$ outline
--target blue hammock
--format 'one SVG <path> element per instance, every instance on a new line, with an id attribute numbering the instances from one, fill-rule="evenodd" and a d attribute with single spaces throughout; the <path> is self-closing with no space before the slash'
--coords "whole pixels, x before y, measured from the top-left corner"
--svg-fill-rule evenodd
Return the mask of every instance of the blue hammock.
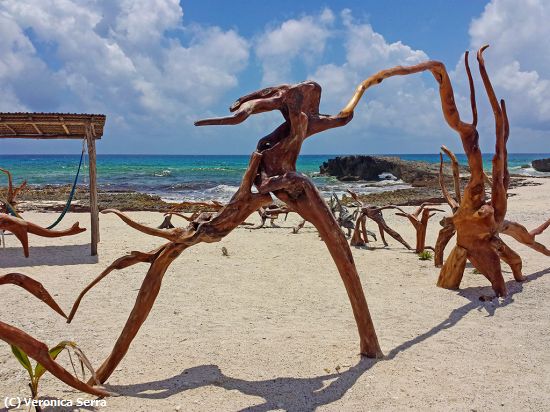
<path id="1" fill-rule="evenodd" d="M 78 179 L 81 168 L 83 161 L 85 151 L 84 147 L 83 147 L 78 168 L 67 202 L 62 212 L 55 222 L 46 228 L 48 229 L 52 229 L 60 223 L 66 214 L 69 210 L 75 193 Z"/>

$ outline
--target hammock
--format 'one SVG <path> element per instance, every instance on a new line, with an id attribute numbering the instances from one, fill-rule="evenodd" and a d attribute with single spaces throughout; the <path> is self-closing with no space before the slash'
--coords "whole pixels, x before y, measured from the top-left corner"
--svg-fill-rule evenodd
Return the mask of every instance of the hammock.
<path id="1" fill-rule="evenodd" d="M 66 214 L 69 210 L 75 193 L 78 179 L 81 168 L 83 162 L 85 151 L 85 147 L 83 143 L 83 145 L 79 165 L 77 171 L 68 199 L 64 208 L 62 212 L 55 222 L 46 228 L 48 229 L 52 229 L 60 223 Z M 22 219 L 15 209 L 7 200 L 0 196 L 0 202 L 5 204 L 10 214 L 14 216 Z"/>
<path id="2" fill-rule="evenodd" d="M 48 229 L 52 229 L 60 223 L 66 214 L 69 210 L 75 193 L 78 179 L 81 168 L 85 152 L 84 144 L 83 146 L 80 159 L 79 164 L 71 190 L 66 204 L 62 212 L 55 222 L 46 228 Z"/>

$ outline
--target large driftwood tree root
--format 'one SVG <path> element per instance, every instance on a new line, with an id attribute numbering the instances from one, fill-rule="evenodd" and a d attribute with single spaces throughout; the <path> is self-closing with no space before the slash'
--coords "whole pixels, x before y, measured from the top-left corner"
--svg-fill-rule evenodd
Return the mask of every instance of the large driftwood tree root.
<path id="1" fill-rule="evenodd" d="M 461 122 L 455 103 L 450 84 L 440 81 L 441 99 L 446 119 L 449 125 L 460 134 L 465 152 L 467 156 L 471 175 L 452 220 L 457 234 L 457 245 L 441 269 L 437 285 L 447 288 L 457 288 L 463 275 L 466 258 L 490 281 L 496 296 L 506 296 L 506 288 L 501 269 L 500 260 L 504 260 L 511 268 L 515 279 L 519 281 L 523 279 L 521 272 L 521 258 L 502 241 L 498 235 L 503 224 L 507 208 L 507 192 L 509 184 L 509 175 L 507 167 L 507 153 L 506 146 L 509 134 L 509 125 L 504 100 L 498 102 L 485 68 L 483 52 L 488 46 L 485 46 L 478 51 L 477 57 L 480 73 L 494 114 L 496 135 L 495 155 L 493 161 L 491 196 L 490 204 L 485 198 L 485 190 L 486 176 L 483 170 L 483 164 L 478 142 L 479 138 L 476 128 L 477 116 L 474 85 L 468 63 L 468 53 L 465 57 L 465 65 L 470 85 L 472 110 L 474 114 L 472 124 Z"/>
<path id="2" fill-rule="evenodd" d="M 66 370 L 50 357 L 47 345 L 15 327 L 0 321 L 0 339 L 13 346 L 17 347 L 30 357 L 43 366 L 48 371 L 57 378 L 66 384 L 78 390 L 97 396 L 109 396 L 110 393 L 102 389 L 94 387 L 81 381 Z M 53 310 L 65 318 L 68 318 L 63 311 L 41 283 L 25 275 L 18 273 L 11 273 L 0 276 L 0 285 L 12 284 L 20 287 L 27 291 L 46 304 Z"/>
<path id="3" fill-rule="evenodd" d="M 409 213 L 402 211 L 395 214 L 399 216 L 406 217 L 411 223 L 415 229 L 416 233 L 416 245 L 415 252 L 420 253 L 427 249 L 434 249 L 434 248 L 426 245 L 426 237 L 428 220 L 436 214 L 431 212 L 443 212 L 443 209 L 432 208 L 426 206 L 433 206 L 439 204 L 425 202 L 420 205 L 413 213 Z"/>
<path id="4" fill-rule="evenodd" d="M 29 258 L 29 248 L 28 233 L 43 237 L 51 238 L 69 236 L 83 232 L 87 229 L 79 227 L 79 223 L 77 222 L 70 228 L 63 230 L 58 230 L 48 229 L 16 217 L 5 214 L 0 214 L 0 231 L 5 230 L 13 233 L 21 243 L 23 247 L 24 256 Z"/>
<path id="5" fill-rule="evenodd" d="M 369 242 L 368 237 L 368 232 L 366 229 L 366 219 L 369 218 L 375 222 L 378 226 L 381 239 L 387 248 L 388 244 L 385 239 L 384 233 L 387 233 L 396 240 L 402 244 L 408 249 L 411 250 L 411 246 L 402 238 L 400 234 L 388 226 L 383 217 L 382 211 L 389 209 L 397 209 L 404 213 L 406 213 L 396 206 L 390 205 L 379 207 L 363 203 L 359 198 L 357 194 L 348 189 L 348 191 L 357 204 L 359 205 L 361 209 L 355 225 L 354 231 L 350 243 L 353 246 L 364 246 Z"/>
<path id="6" fill-rule="evenodd" d="M 78 305 L 86 292 L 110 272 L 142 262 L 151 264 L 129 317 L 111 353 L 98 370 L 97 375 L 100 382 L 105 382 L 125 355 L 132 341 L 151 310 L 160 288 L 163 277 L 171 263 L 187 248 L 201 242 L 216 242 L 231 232 L 253 212 L 272 203 L 272 194 L 316 227 L 336 264 L 348 294 L 359 333 L 361 354 L 371 357 L 378 357 L 382 355 L 362 287 L 349 246 L 333 215 L 313 183 L 306 177 L 296 172 L 296 163 L 303 141 L 310 136 L 328 129 L 345 125 L 351 120 L 353 112 L 332 116 L 319 114 L 321 87 L 315 82 L 306 82 L 294 85 L 286 85 L 265 89 L 240 98 L 230 109 L 234 114 L 228 117 L 197 121 L 195 125 L 224 125 L 241 123 L 253 114 L 274 110 L 280 111 L 285 121 L 271 133 L 259 141 L 239 188 L 228 204 L 215 214 L 203 217 L 199 216 L 185 228 L 174 228 L 166 230 L 151 228 L 138 224 L 120 212 L 112 210 L 103 212 L 116 213 L 126 224 L 146 234 L 167 239 L 168 243 L 148 253 L 134 252 L 117 260 L 87 287 L 79 297 L 68 319 L 74 318 Z M 251 191 L 254 184 L 256 192 Z"/>
<path id="7" fill-rule="evenodd" d="M 544 232 L 550 225 L 550 219 L 532 231 L 528 231 L 525 227 L 519 223 L 504 219 L 498 228 L 498 232 L 512 237 L 517 241 L 547 256 L 550 256 L 550 250 L 544 245 L 536 241 L 536 236 Z M 435 250 L 435 263 L 436 267 L 441 267 L 443 263 L 443 256 L 445 247 L 456 232 L 452 217 L 445 217 L 441 222 L 442 228 L 439 233 Z M 451 196 L 446 187 L 442 175 L 442 157 L 441 155 L 440 170 L 440 185 L 444 196 L 454 213 L 458 210 L 461 194 L 456 178 L 455 180 L 455 191 L 458 201 Z M 458 162 L 454 153 L 442 145 L 441 149 L 450 157 L 454 175 L 458 177 Z M 486 185 L 493 186 L 493 181 L 484 172 L 484 178 Z M 506 183 L 506 192 L 508 189 L 508 183 Z"/>

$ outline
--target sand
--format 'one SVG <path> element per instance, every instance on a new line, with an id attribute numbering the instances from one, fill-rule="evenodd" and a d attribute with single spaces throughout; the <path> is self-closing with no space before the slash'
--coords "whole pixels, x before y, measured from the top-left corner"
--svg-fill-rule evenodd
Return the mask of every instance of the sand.
<path id="1" fill-rule="evenodd" d="M 443 290 L 435 286 L 438 270 L 389 237 L 389 248 L 376 241 L 372 250 L 352 248 L 385 358 L 377 362 L 358 356 L 358 337 L 350 306 L 340 277 L 316 231 L 308 224 L 297 236 L 289 233 L 298 216 L 291 214 L 281 227 L 259 230 L 237 229 L 219 243 L 198 245 L 184 252 L 168 270 L 157 302 L 126 356 L 105 386 L 121 395 L 107 399 L 104 411 L 313 410 L 345 411 L 350 410 L 550 410 L 550 259 L 504 236 L 505 241 L 522 255 L 527 282 L 516 284 L 508 267 L 503 266 L 509 297 L 484 303 L 478 297 L 492 293 L 487 280 L 468 267 L 460 291 Z M 66 338 L 76 341 L 96 367 L 107 357 L 132 307 L 148 265 L 141 264 L 110 275 L 85 297 L 73 323 L 69 325 L 37 300 L 13 286 L 0 287 L 1 320 L 22 329 L 51 346 Z M 113 215 L 102 215 L 99 259 L 89 256 L 89 232 L 63 239 L 47 239 L 31 236 L 31 258 L 25 259 L 14 236 L 7 236 L 8 247 L 0 252 L 1 273 L 22 272 L 42 282 L 67 312 L 81 289 L 114 259 L 131 250 L 148 251 L 162 242 L 132 230 Z M 533 228 L 549 218 L 550 179 L 537 179 L 543 186 L 517 188 L 509 202 L 509 218 Z M 27 376 L 6 345 L 0 345 L 0 392 L 2 404 L 6 396 L 28 397 Z M 40 394 L 47 399 L 95 399 L 66 386 L 47 373 L 40 384 Z M 385 211 L 387 222 L 413 244 L 415 235 L 409 221 Z M 128 214 L 140 222 L 156 226 L 163 220 L 159 213 L 137 212 Z M 56 214 L 28 212 L 26 218 L 40 224 L 49 224 Z M 69 214 L 63 224 L 68 225 L 77 220 L 89 228 L 88 214 Z M 439 226 L 435 217 L 428 230 L 428 244 L 434 244 Z M 538 239 L 549 246 L 550 230 Z M 229 257 L 222 256 L 221 247 L 228 249 Z M 65 353 L 59 359 L 69 368 Z"/>

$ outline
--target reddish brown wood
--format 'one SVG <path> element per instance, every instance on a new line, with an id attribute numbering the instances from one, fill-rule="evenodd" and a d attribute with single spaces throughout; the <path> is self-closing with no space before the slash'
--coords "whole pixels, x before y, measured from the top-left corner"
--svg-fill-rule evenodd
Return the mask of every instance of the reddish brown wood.
<path id="1" fill-rule="evenodd" d="M 385 246 L 388 246 L 384 235 L 385 231 L 387 233 L 410 250 L 413 248 L 402 238 L 400 234 L 395 231 L 388 226 L 383 217 L 382 211 L 388 209 L 398 209 L 405 213 L 396 206 L 391 205 L 379 207 L 363 203 L 359 198 L 357 194 L 348 189 L 348 192 L 361 208 L 361 210 L 357 219 L 352 237 L 350 243 L 353 246 L 363 246 L 367 244 L 368 240 L 366 226 L 366 219 L 369 218 L 377 223 L 381 238 Z"/>
<path id="2" fill-rule="evenodd" d="M 20 186 L 14 186 L 11 173 L 7 169 L 0 168 L 0 172 L 6 174 L 8 178 L 8 186 L 5 199 L 13 209 L 17 212 L 17 207 L 16 209 L 17 202 L 16 198 L 20 192 L 26 188 L 27 182 L 26 180 L 22 182 Z M 10 214 L 10 211 L 7 204 L 0 200 L 0 213 Z"/>
<path id="3" fill-rule="evenodd" d="M 198 243 L 219 241 L 255 211 L 272 203 L 271 193 L 317 228 L 336 264 L 348 293 L 359 332 L 361 353 L 370 357 L 378 357 L 382 355 L 359 278 L 349 246 L 330 210 L 313 184 L 307 177 L 296 172 L 296 162 L 302 143 L 307 137 L 331 128 L 343 126 L 351 120 L 353 113 L 333 116 L 319 114 L 321 87 L 315 82 L 306 82 L 293 85 L 286 85 L 262 90 L 241 98 L 229 109 L 235 114 L 225 118 L 199 120 L 195 125 L 224 125 L 241 123 L 253 114 L 274 110 L 280 111 L 285 121 L 270 134 L 260 140 L 238 190 L 228 204 L 212 216 L 203 219 L 199 217 L 186 228 L 174 228 L 166 230 L 151 228 L 138 224 L 120 212 L 112 210 L 103 212 L 116 213 L 125 223 L 146 234 L 167 239 L 169 243 L 149 253 L 135 252 L 116 261 L 85 289 L 71 311 L 70 320 L 74 315 L 79 302 L 88 290 L 111 271 L 142 262 L 150 262 L 150 267 L 141 287 L 133 309 L 110 355 L 98 370 L 97 375 L 100 382 L 105 382 L 122 359 L 147 316 L 158 294 L 163 276 L 171 263 L 187 248 Z M 258 192 L 251 190 L 253 184 Z"/>
<path id="4" fill-rule="evenodd" d="M 16 346 L 41 365 L 53 375 L 68 385 L 78 390 L 97 396 L 109 396 L 110 393 L 100 388 L 96 388 L 81 381 L 72 375 L 51 358 L 46 345 L 19 329 L 15 327 L 0 321 L 0 339 L 11 345 Z M 66 318 L 66 315 L 41 283 L 25 275 L 18 273 L 11 273 L 0 276 L 0 285 L 12 284 L 20 287 L 29 292 L 40 300 L 45 303 L 57 313 Z"/>
<path id="5" fill-rule="evenodd" d="M 483 170 L 482 158 L 478 142 L 478 133 L 476 129 L 476 116 L 471 124 L 461 122 L 455 103 L 448 77 L 441 77 L 440 84 L 441 100 L 447 123 L 460 134 L 470 169 L 470 179 L 464 191 L 464 196 L 452 218 L 457 234 L 457 245 L 445 263 L 440 273 L 438 286 L 457 289 L 464 270 L 463 260 L 466 258 L 490 281 L 497 296 L 506 296 L 506 289 L 500 265 L 500 258 L 510 265 L 517 281 L 523 279 L 521 272 L 521 258 L 499 239 L 499 228 L 503 223 L 507 207 L 507 191 L 509 180 L 506 145 L 509 133 L 509 127 L 504 100 L 498 102 L 486 71 L 483 56 L 486 46 L 479 50 L 477 56 L 480 72 L 495 118 L 496 139 L 495 154 L 493 161 L 491 196 L 491 203 L 485 200 L 485 174 Z M 475 93 L 468 63 L 468 54 L 465 55 L 465 63 L 470 85 L 472 106 L 475 115 Z M 461 253 L 456 252 L 460 247 Z"/>
<path id="6" fill-rule="evenodd" d="M 71 227 L 65 230 L 57 230 L 47 229 L 35 224 L 16 217 L 10 216 L 6 214 L 0 214 L 0 231 L 3 230 L 12 232 L 22 244 L 25 257 L 29 257 L 29 251 L 28 234 L 30 233 L 39 236 L 51 238 L 69 236 L 83 232 L 87 229 L 79 227 L 79 223 L 77 222 Z"/>
<path id="7" fill-rule="evenodd" d="M 267 206 L 259 208 L 257 212 L 259 214 L 261 221 L 257 226 L 252 227 L 252 229 L 259 229 L 264 226 L 267 219 L 270 219 L 270 224 L 273 228 L 277 226 L 273 223 L 281 214 L 285 214 L 285 221 L 288 215 L 292 210 L 285 205 L 278 205 L 273 203 Z"/>
<path id="8" fill-rule="evenodd" d="M 435 249 L 425 245 L 427 227 L 429 219 L 434 216 L 436 211 L 444 212 L 440 209 L 427 207 L 428 206 L 433 206 L 439 204 L 424 202 L 412 214 L 402 211 L 395 214 L 399 216 L 406 217 L 411 223 L 415 229 L 416 233 L 416 244 L 415 253 L 422 253 L 426 248 Z"/>

